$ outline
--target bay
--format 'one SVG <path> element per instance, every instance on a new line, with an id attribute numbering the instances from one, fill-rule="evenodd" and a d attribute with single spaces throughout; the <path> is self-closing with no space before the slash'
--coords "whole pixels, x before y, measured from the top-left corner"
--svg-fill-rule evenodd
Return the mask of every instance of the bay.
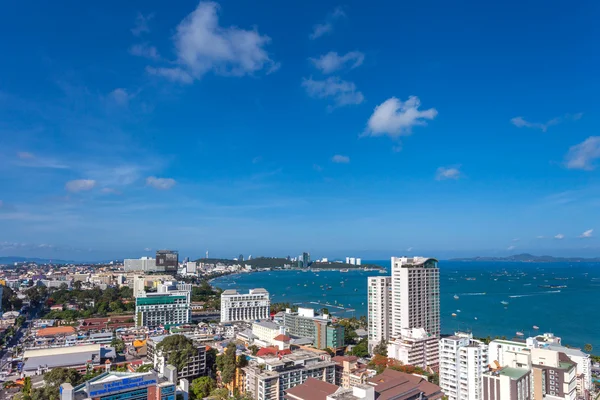
<path id="1" fill-rule="evenodd" d="M 582 348 L 587 342 L 593 345 L 595 352 L 600 352 L 600 323 L 596 315 L 600 292 L 600 263 L 544 263 L 440 261 L 440 296 L 442 333 L 470 330 L 476 337 L 495 336 L 505 336 L 512 339 L 519 330 L 528 336 L 543 332 L 552 332 L 563 339 L 563 344 Z M 347 272 L 331 271 L 318 271 L 276 270 L 254 273 L 230 275 L 213 280 L 212 284 L 223 289 L 236 289 L 243 292 L 252 288 L 261 287 L 267 289 L 272 297 L 271 302 L 287 302 L 316 309 L 327 308 L 329 312 L 339 317 L 367 315 L 367 276 L 386 276 L 375 271 L 351 270 Z M 366 262 L 386 267 L 389 276 L 390 260 Z"/>

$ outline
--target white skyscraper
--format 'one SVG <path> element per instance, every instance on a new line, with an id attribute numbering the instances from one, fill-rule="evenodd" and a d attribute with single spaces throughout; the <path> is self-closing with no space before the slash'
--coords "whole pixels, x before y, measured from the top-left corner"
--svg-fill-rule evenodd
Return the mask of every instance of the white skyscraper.
<path id="1" fill-rule="evenodd" d="M 431 258 L 415 257 L 411 258 L 401 257 L 391 257 L 392 276 L 386 278 L 391 279 L 391 295 L 388 299 L 389 307 L 372 307 L 369 303 L 369 328 L 378 329 L 377 336 L 369 331 L 370 344 L 381 337 L 385 338 L 385 334 L 378 332 L 382 329 L 380 321 L 385 320 L 389 327 L 389 338 L 388 353 L 394 355 L 403 363 L 408 364 L 410 359 L 412 365 L 429 366 L 438 365 L 438 347 L 436 342 L 440 334 L 439 277 L 438 260 Z M 415 354 L 420 355 L 420 359 L 415 359 Z M 369 280 L 369 287 L 375 281 Z"/>
<path id="2" fill-rule="evenodd" d="M 483 400 L 482 385 L 482 378 L 484 373 L 488 371 L 488 346 L 479 341 L 473 339 L 471 333 L 458 333 L 452 336 L 442 338 L 439 343 L 439 366 L 440 386 L 449 400 Z"/>
<path id="3" fill-rule="evenodd" d="M 253 321 L 263 319 L 268 319 L 270 316 L 270 301 L 268 291 L 262 288 L 250 289 L 249 294 L 241 294 L 235 290 L 230 289 L 224 291 L 221 295 L 221 322 L 240 321 Z"/>
<path id="4" fill-rule="evenodd" d="M 382 341 L 388 342 L 390 338 L 391 326 L 390 322 L 391 304 L 391 276 L 376 276 L 372 277 L 368 277 L 368 345 L 370 353 L 374 347 Z"/>

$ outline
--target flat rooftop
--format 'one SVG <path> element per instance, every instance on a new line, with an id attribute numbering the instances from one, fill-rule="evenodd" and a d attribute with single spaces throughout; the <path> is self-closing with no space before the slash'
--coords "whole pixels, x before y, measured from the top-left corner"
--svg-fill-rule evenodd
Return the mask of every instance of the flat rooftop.
<path id="1" fill-rule="evenodd" d="M 517 380 L 521 378 L 526 375 L 529 371 L 525 369 L 515 368 L 510 367 L 506 367 L 498 371 L 498 374 L 503 376 L 507 376 L 513 379 Z"/>

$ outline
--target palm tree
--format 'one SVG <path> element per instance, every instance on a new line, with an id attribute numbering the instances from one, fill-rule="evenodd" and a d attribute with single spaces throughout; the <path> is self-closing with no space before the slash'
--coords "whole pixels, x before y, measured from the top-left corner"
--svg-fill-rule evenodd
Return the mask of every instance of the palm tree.
<path id="1" fill-rule="evenodd" d="M 584 345 L 584 351 L 587 353 L 591 353 L 593 350 L 593 346 L 590 344 L 588 343 Z"/>

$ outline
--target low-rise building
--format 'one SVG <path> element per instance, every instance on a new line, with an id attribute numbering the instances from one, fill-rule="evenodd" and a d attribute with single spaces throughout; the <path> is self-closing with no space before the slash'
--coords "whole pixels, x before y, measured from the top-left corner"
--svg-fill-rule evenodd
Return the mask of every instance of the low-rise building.
<path id="1" fill-rule="evenodd" d="M 547 349 L 531 348 L 532 370 L 533 400 L 541 400 L 549 398 L 553 399 L 576 400 L 576 364 L 567 357 L 565 353 L 555 351 Z"/>
<path id="2" fill-rule="evenodd" d="M 530 370 L 522 368 L 504 367 L 484 373 L 482 379 L 482 386 L 483 400 L 531 400 L 531 374 Z"/>
<path id="3" fill-rule="evenodd" d="M 375 399 L 391 399 L 414 400 L 440 400 L 444 395 L 440 387 L 428 381 L 423 377 L 389 369 L 385 369 L 384 372 L 369 379 L 367 383 L 375 388 Z M 353 400 L 352 396 L 347 398 Z"/>
<path id="4" fill-rule="evenodd" d="M 99 344 L 89 344 L 89 345 L 58 347 L 39 349 L 29 349 L 24 351 L 22 372 L 24 376 L 40 375 L 53 369 L 61 367 L 68 368 L 72 368 L 84 373 L 90 369 L 101 367 L 106 360 L 113 360 L 117 357 L 114 348 L 107 347 L 103 347 Z"/>
<path id="5" fill-rule="evenodd" d="M 343 347 L 344 343 L 344 327 L 340 325 L 334 325 L 328 315 L 316 315 L 313 309 L 307 308 L 299 308 L 297 312 L 293 312 L 289 309 L 286 310 L 283 323 L 289 335 L 312 338 L 314 347 L 319 349 Z"/>
<path id="6" fill-rule="evenodd" d="M 422 328 L 413 328 L 411 329 L 402 329 L 399 337 L 393 339 L 388 343 L 387 350 L 388 357 L 398 360 L 405 364 L 416 366 L 424 369 L 437 367 L 439 360 L 439 340 L 437 336 L 429 334 Z"/>
<path id="7" fill-rule="evenodd" d="M 335 368 L 336 376 L 335 384 L 343 388 L 348 388 L 366 383 L 368 379 L 374 375 L 372 370 L 367 369 L 366 365 L 359 363 L 357 356 L 336 356 L 331 359 L 337 364 Z"/>
<path id="8" fill-rule="evenodd" d="M 196 343 L 197 353 L 188 359 L 185 366 L 181 371 L 177 371 L 177 378 L 181 379 L 185 378 L 191 381 L 195 378 L 206 375 L 206 347 L 204 344 Z M 146 342 L 146 359 L 153 364 L 155 370 L 162 374 L 165 374 L 168 363 L 168 354 L 161 350 L 158 346 L 167 336 L 149 337 Z"/>

